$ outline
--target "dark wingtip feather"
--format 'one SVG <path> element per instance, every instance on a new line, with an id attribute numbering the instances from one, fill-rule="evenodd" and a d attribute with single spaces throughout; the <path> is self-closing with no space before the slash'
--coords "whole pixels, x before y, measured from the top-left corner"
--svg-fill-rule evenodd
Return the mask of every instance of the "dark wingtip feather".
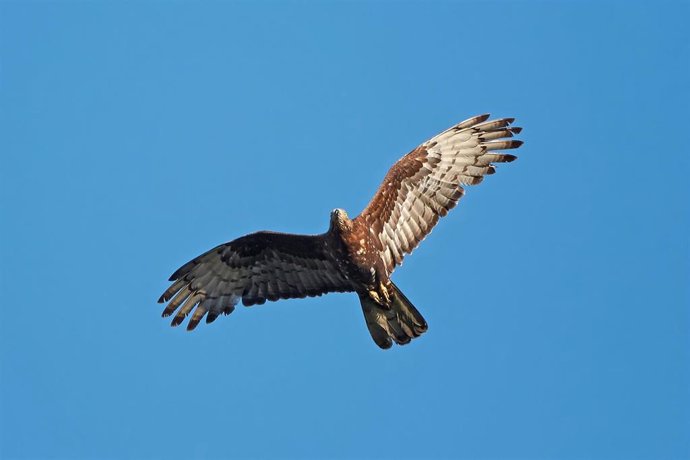
<path id="1" fill-rule="evenodd" d="M 519 148 L 524 142 L 520 140 L 512 139 L 508 140 L 505 140 L 488 142 L 483 145 L 487 151 L 492 151 L 514 149 Z"/>
<path id="2" fill-rule="evenodd" d="M 179 268 L 170 276 L 169 281 L 175 281 L 181 277 L 182 276 L 186 275 L 196 264 L 196 259 L 194 260 L 189 262 L 183 265 Z"/>
<path id="3" fill-rule="evenodd" d="M 207 316 L 206 317 L 206 323 L 209 324 L 216 320 L 219 315 L 219 312 L 209 312 Z"/>
<path id="4" fill-rule="evenodd" d="M 199 323 L 199 319 L 195 320 L 193 319 L 189 321 L 189 322 L 186 329 L 188 331 L 192 331 L 196 328 Z"/>
<path id="5" fill-rule="evenodd" d="M 180 325 L 184 320 L 184 316 L 175 316 L 171 322 L 171 326 L 174 327 L 176 327 Z"/>
<path id="6" fill-rule="evenodd" d="M 183 268 L 187 267 L 186 266 L 186 265 L 181 267 L 177 270 L 169 277 L 168 281 L 172 282 L 177 280 L 181 277 Z"/>
<path id="7" fill-rule="evenodd" d="M 172 306 L 169 304 L 165 309 L 162 314 L 162 317 L 168 317 L 172 315 L 179 306 L 180 305 Z"/>
<path id="8" fill-rule="evenodd" d="M 521 133 L 523 129 L 522 127 L 511 127 L 510 130 L 512 133 L 517 134 Z"/>

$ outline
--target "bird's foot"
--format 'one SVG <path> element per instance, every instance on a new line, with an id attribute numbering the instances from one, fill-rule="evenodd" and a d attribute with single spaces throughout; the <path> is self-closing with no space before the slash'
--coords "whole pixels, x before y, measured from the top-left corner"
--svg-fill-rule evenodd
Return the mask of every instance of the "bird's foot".
<path id="1" fill-rule="evenodd" d="M 378 304 L 381 305 L 381 299 L 379 295 L 375 290 L 372 290 L 368 292 L 369 296 Z"/>
<path id="2" fill-rule="evenodd" d="M 383 283 L 379 283 L 379 289 L 381 293 L 382 293 L 386 304 L 390 304 L 391 300 L 391 297 L 388 290 L 384 284 Z"/>

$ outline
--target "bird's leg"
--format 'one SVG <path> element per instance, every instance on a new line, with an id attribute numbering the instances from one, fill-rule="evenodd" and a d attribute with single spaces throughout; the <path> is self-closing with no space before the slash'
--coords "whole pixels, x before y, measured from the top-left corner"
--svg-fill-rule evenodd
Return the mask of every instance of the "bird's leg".
<path id="1" fill-rule="evenodd" d="M 388 309 L 390 305 L 391 299 L 389 292 L 384 283 L 379 282 L 377 288 L 378 289 L 372 289 L 368 291 L 369 296 L 379 305 L 384 308 Z"/>
<path id="2" fill-rule="evenodd" d="M 382 294 L 386 304 L 390 304 L 391 298 L 389 293 L 388 290 L 383 282 L 379 282 L 379 289 Z"/>
<path id="3" fill-rule="evenodd" d="M 368 292 L 369 296 L 378 304 L 381 305 L 381 301 L 380 297 L 376 291 L 375 290 L 371 290 L 369 291 Z"/>

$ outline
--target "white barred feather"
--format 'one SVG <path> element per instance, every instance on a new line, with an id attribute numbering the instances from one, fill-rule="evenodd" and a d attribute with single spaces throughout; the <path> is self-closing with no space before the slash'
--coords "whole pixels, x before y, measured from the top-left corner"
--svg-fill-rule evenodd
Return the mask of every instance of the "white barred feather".
<path id="1" fill-rule="evenodd" d="M 518 148 L 523 142 L 509 139 L 522 130 L 510 126 L 514 119 L 510 118 L 488 120 L 489 115 L 480 115 L 464 121 L 446 130 L 422 144 L 400 160 L 392 167 L 374 198 L 359 217 L 375 227 L 377 218 L 384 220 L 377 227 L 381 230 L 376 234 L 382 246 L 381 255 L 387 265 L 389 273 L 402 262 L 405 253 L 409 253 L 429 234 L 439 218 L 445 216 L 457 203 L 464 193 L 462 186 L 479 184 L 485 176 L 496 172 L 492 163 L 510 162 L 517 158 L 513 155 L 494 153 L 498 150 Z"/>

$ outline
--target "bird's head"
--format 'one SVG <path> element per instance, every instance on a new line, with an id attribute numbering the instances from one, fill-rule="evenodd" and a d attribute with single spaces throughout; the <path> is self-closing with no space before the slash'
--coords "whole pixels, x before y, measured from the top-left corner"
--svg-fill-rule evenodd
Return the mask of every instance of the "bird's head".
<path id="1" fill-rule="evenodd" d="M 331 228 L 337 228 L 341 231 L 345 230 L 349 230 L 351 227 L 351 221 L 348 216 L 345 210 L 338 208 L 331 211 L 330 218 L 330 224 Z"/>

